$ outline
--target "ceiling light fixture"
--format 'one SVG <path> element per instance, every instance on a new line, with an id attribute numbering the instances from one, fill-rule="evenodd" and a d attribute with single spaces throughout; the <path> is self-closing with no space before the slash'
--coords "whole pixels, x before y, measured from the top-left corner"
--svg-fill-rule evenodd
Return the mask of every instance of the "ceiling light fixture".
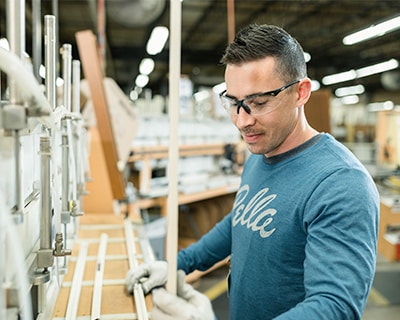
<path id="1" fill-rule="evenodd" d="M 346 36 L 342 40 L 344 45 L 352 45 L 364 41 L 374 38 L 382 36 L 386 34 L 395 30 L 400 29 L 400 15 L 390 19 L 382 22 L 375 25 L 372 25 L 366 28 Z"/>
<path id="2" fill-rule="evenodd" d="M 369 103 L 367 106 L 368 110 L 372 112 L 378 111 L 382 111 L 393 110 L 395 107 L 394 102 L 389 100 L 384 102 L 379 102 Z"/>
<path id="3" fill-rule="evenodd" d="M 340 101 L 342 102 L 342 104 L 348 105 L 353 104 L 357 104 L 359 101 L 359 97 L 356 95 L 350 95 L 348 96 L 342 97 Z"/>
<path id="4" fill-rule="evenodd" d="M 322 78 L 322 83 L 325 85 L 335 84 L 336 83 L 343 82 L 356 79 L 357 75 L 355 69 L 354 71 L 353 69 L 348 71 L 330 75 L 326 76 Z"/>
<path id="5" fill-rule="evenodd" d="M 136 86 L 137 86 L 141 88 L 145 87 L 148 83 L 149 81 L 149 77 L 147 75 L 139 74 L 136 78 L 135 82 Z"/>
<path id="6" fill-rule="evenodd" d="M 131 92 L 130 90 L 129 96 L 132 101 L 136 101 L 139 97 L 138 93 L 136 92 L 138 91 L 133 90 Z"/>
<path id="7" fill-rule="evenodd" d="M 320 85 L 319 81 L 315 80 L 311 80 L 311 90 L 312 92 L 316 91 L 320 89 Z"/>
<path id="8" fill-rule="evenodd" d="M 335 96 L 340 97 L 342 97 L 350 95 L 361 94 L 365 92 L 365 88 L 363 85 L 359 84 L 359 85 L 344 87 L 339 88 L 335 90 Z"/>
<path id="9" fill-rule="evenodd" d="M 395 69 L 400 66 L 398 60 L 394 59 L 390 59 L 390 60 L 380 63 L 375 64 L 367 67 L 361 68 L 356 70 L 357 76 L 357 78 L 365 77 L 371 75 Z"/>
<path id="10" fill-rule="evenodd" d="M 149 39 L 147 43 L 146 49 L 147 53 L 151 55 L 155 55 L 161 52 L 165 45 L 169 35 L 169 31 L 167 27 L 163 26 L 156 26 L 152 31 Z"/>
<path id="11" fill-rule="evenodd" d="M 360 78 L 387 71 L 395 69 L 399 67 L 399 62 L 395 59 L 390 59 L 390 60 L 365 67 L 355 70 L 353 69 L 348 71 L 326 76 L 322 78 L 322 83 L 325 85 L 329 85 L 342 82 L 353 80 L 357 78 Z"/>
<path id="12" fill-rule="evenodd" d="M 140 63 L 139 67 L 139 71 L 141 74 L 148 75 L 154 70 L 155 64 L 154 60 L 150 58 L 144 58 Z"/>

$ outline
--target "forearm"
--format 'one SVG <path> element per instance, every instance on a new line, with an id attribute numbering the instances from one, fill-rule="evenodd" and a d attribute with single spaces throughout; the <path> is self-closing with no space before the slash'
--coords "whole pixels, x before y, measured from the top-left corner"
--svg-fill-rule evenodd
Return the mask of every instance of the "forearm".
<path id="1" fill-rule="evenodd" d="M 231 246 L 231 219 L 229 214 L 211 230 L 206 234 L 197 242 L 191 245 L 187 248 L 180 251 L 178 255 L 178 269 L 184 270 L 187 274 L 197 269 L 203 271 L 208 269 L 217 262 L 225 258 L 230 254 Z"/>

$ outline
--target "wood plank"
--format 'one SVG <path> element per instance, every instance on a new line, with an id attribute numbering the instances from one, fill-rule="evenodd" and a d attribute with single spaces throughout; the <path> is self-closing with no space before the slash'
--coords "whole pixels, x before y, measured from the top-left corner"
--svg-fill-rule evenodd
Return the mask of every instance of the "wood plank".
<path id="1" fill-rule="evenodd" d="M 68 261 L 68 272 L 64 275 L 62 283 L 53 313 L 53 317 L 60 318 L 65 317 L 70 292 L 70 288 L 72 281 L 76 265 L 76 259 L 80 246 L 85 240 L 89 241 L 88 254 L 86 259 L 85 268 L 78 308 L 78 316 L 89 316 L 91 312 L 94 282 L 97 263 L 97 255 L 100 238 L 102 233 L 107 233 L 109 237 L 107 244 L 105 261 L 104 266 L 104 281 L 111 281 L 117 284 L 103 283 L 102 290 L 101 314 L 104 315 L 132 314 L 136 312 L 134 301 L 131 295 L 127 293 L 125 285 L 125 277 L 129 267 L 123 226 L 124 217 L 110 214 L 90 214 L 80 217 L 77 242 L 76 240 L 73 247 L 73 254 Z M 145 298 L 149 311 L 152 306 L 151 295 Z M 141 249 L 138 240 L 135 244 L 138 254 L 141 254 Z M 134 238 L 139 237 L 134 229 Z M 139 258 L 139 264 L 143 260 Z M 112 259 L 110 256 L 117 257 Z M 119 239 L 123 241 L 114 241 Z"/>
<path id="2" fill-rule="evenodd" d="M 96 127 L 91 127 L 88 132 L 90 136 L 90 153 L 89 155 L 90 171 L 91 180 L 86 182 L 86 188 L 89 193 L 83 197 L 83 209 L 85 213 L 108 213 L 113 212 L 113 195 L 110 178 L 107 172 L 107 168 L 106 161 L 101 143 L 101 139 L 99 131 Z"/>
<path id="3" fill-rule="evenodd" d="M 96 38 L 91 30 L 76 32 L 76 38 L 83 69 L 85 76 L 88 81 L 97 121 L 97 127 L 99 131 L 108 173 L 114 199 L 125 200 L 125 186 L 122 173 L 118 169 L 118 155 L 107 104 L 103 82 L 104 74 L 103 76 L 96 43 Z"/>

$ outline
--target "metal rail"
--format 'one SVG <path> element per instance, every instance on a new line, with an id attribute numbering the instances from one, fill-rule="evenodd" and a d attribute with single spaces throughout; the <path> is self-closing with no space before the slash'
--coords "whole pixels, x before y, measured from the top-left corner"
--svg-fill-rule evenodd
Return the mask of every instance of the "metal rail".
<path id="1" fill-rule="evenodd" d="M 47 98 L 53 111 L 57 106 L 56 81 L 56 17 L 49 15 L 44 16 L 45 29 L 45 66 L 46 64 L 45 72 L 46 76 L 45 78 L 46 92 Z"/>

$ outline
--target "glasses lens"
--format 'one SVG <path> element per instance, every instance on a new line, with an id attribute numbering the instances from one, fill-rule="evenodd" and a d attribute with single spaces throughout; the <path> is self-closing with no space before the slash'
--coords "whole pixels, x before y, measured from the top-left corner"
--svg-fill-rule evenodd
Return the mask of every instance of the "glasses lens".
<path id="1" fill-rule="evenodd" d="M 266 96 L 260 96 L 244 100 L 244 104 L 246 104 L 251 111 L 252 116 L 253 115 L 258 115 L 269 112 L 273 107 L 272 107 L 270 103 L 271 98 L 272 97 L 264 95 Z"/>
<path id="2" fill-rule="evenodd" d="M 222 105 L 227 112 L 232 114 L 236 106 L 236 102 L 232 99 L 228 97 L 224 96 L 221 96 L 221 99 Z"/>

